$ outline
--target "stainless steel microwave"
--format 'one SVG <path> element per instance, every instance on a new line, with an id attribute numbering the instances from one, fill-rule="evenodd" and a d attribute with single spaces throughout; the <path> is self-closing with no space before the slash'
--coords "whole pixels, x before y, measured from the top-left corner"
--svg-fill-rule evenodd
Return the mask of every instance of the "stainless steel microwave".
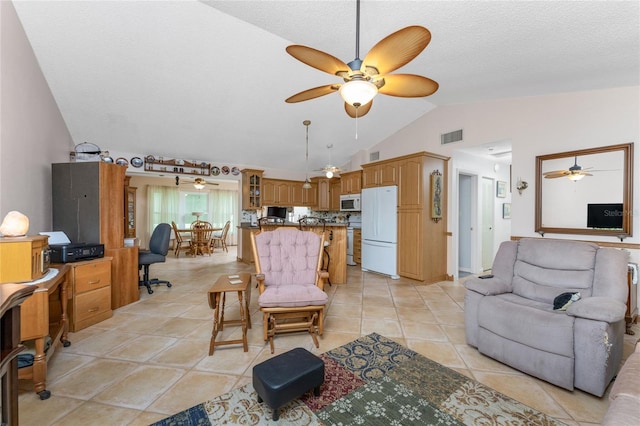
<path id="1" fill-rule="evenodd" d="M 361 202 L 360 194 L 349 194 L 345 195 L 340 195 L 340 211 L 361 211 L 361 206 L 360 202 Z"/>

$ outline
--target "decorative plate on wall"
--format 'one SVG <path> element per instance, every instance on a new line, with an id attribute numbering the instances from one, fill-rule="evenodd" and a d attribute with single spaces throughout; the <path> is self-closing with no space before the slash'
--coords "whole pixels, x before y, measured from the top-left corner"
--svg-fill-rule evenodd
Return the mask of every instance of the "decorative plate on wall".
<path id="1" fill-rule="evenodd" d="M 231 173 L 236 176 L 239 175 L 240 171 L 238 167 L 234 167 L 231 169 Z"/>
<path id="2" fill-rule="evenodd" d="M 129 164 L 128 160 L 122 157 L 118 157 L 115 162 L 116 164 L 121 166 L 125 166 L 125 167 L 129 165 Z"/>
<path id="3" fill-rule="evenodd" d="M 138 168 L 142 167 L 144 163 L 142 159 L 139 157 L 134 157 L 130 159 L 130 163 L 133 167 Z"/>
<path id="4" fill-rule="evenodd" d="M 230 171 L 229 167 L 227 166 L 223 166 L 221 169 L 223 175 L 228 175 Z"/>
<path id="5" fill-rule="evenodd" d="M 218 176 L 220 173 L 220 168 L 216 166 L 214 166 L 211 168 L 211 172 L 213 176 Z"/>

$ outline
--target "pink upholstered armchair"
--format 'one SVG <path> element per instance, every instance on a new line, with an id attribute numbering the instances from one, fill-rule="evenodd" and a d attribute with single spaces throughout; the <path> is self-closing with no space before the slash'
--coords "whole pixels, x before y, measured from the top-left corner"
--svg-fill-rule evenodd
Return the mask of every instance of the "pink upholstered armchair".
<path id="1" fill-rule="evenodd" d="M 262 231 L 251 235 L 255 263 L 260 294 L 258 301 L 263 315 L 264 341 L 269 340 L 272 354 L 274 350 L 273 339 L 275 333 L 301 331 L 309 331 L 317 348 L 319 346 L 317 335 L 323 335 L 323 314 L 328 298 L 324 290 L 324 283 L 329 274 L 321 270 L 324 236 L 311 231 L 302 231 L 294 228 L 282 227 L 271 231 Z"/>

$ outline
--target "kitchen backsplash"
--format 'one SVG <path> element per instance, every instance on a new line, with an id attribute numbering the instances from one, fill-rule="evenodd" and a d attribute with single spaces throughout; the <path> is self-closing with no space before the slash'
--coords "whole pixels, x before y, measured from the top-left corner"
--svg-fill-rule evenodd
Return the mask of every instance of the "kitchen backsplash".
<path id="1" fill-rule="evenodd" d="M 290 217 L 286 219 L 293 222 L 297 222 L 301 217 L 308 216 L 319 217 L 324 219 L 328 222 L 339 223 L 347 223 L 351 217 L 360 221 L 360 212 L 321 211 L 314 211 L 308 208 L 293 208 L 290 213 Z M 242 210 L 241 222 L 251 222 L 251 215 L 256 212 L 253 210 Z M 262 211 L 258 210 L 258 218 L 263 216 Z"/>

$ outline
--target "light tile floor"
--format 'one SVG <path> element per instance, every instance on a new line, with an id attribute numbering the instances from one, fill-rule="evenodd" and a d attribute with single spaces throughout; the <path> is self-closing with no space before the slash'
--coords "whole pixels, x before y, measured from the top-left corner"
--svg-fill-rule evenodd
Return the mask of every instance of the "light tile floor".
<path id="1" fill-rule="evenodd" d="M 229 255 L 218 251 L 211 257 L 169 257 L 166 263 L 152 266 L 152 275 L 172 280 L 173 287 L 159 286 L 151 296 L 142 288 L 140 301 L 116 310 L 112 318 L 70 335 L 71 346 L 64 348 L 59 346 L 48 364 L 48 388 L 53 396 L 41 402 L 28 381 L 20 381 L 19 416 L 21 425 L 146 425 L 250 382 L 253 365 L 271 357 L 269 346 L 262 340 L 262 319 L 257 306 L 258 291 L 252 290 L 251 307 L 253 328 L 248 333 L 249 351 L 244 353 L 240 344 L 217 347 L 213 356 L 207 356 L 213 315 L 207 301 L 207 291 L 220 275 L 252 270 L 251 266 L 236 262 L 235 247 L 230 247 Z M 465 288 L 458 282 L 444 282 L 425 286 L 407 279 L 393 280 L 348 267 L 348 285 L 334 285 L 326 289 L 329 295 L 324 336 L 320 338 L 320 348 L 316 349 L 308 332 L 275 336 L 276 355 L 299 345 L 317 353 L 324 352 L 372 332 L 382 334 L 430 358 L 571 425 L 599 424 L 608 406 L 608 397 L 598 398 L 580 391 L 570 392 L 523 374 L 482 355 L 465 343 L 463 307 Z M 636 336 L 625 335 L 624 358 L 630 354 L 640 332 L 640 326 L 634 325 Z M 241 328 L 227 325 L 219 339 L 239 338 Z M 229 297 L 225 313 L 228 319 L 238 314 L 237 298 Z"/>

